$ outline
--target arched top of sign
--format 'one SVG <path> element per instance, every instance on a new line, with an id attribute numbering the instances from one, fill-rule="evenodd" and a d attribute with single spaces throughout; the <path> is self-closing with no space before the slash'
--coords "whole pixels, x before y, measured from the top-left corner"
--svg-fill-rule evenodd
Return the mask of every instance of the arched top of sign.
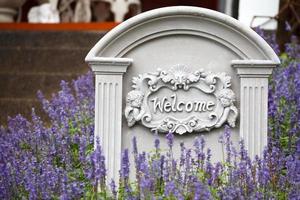
<path id="1" fill-rule="evenodd" d="M 87 62 L 97 61 L 101 57 L 114 57 L 112 58 L 122 57 L 132 49 L 146 42 L 155 38 L 168 36 L 169 35 L 189 35 L 207 38 L 227 47 L 236 53 L 243 60 L 247 60 L 251 59 L 258 60 L 270 60 L 276 63 L 280 63 L 278 58 L 272 49 L 263 39 L 250 28 L 245 26 L 233 18 L 229 16 L 210 10 L 196 7 L 180 6 L 175 7 L 161 8 L 143 13 L 128 20 L 119 25 L 103 37 L 92 49 L 88 54 L 86 58 Z"/>
<path id="2" fill-rule="evenodd" d="M 219 73 L 205 72 L 204 70 L 192 71 L 187 67 L 182 65 L 178 65 L 167 70 L 163 70 L 159 69 L 155 72 L 141 74 L 133 78 L 133 90 L 127 94 L 126 102 L 125 115 L 129 127 L 134 126 L 136 122 L 140 121 L 142 125 L 149 128 L 153 131 L 164 132 L 174 132 L 181 134 L 195 132 L 208 131 L 214 128 L 221 127 L 226 121 L 231 127 L 235 127 L 238 111 L 234 104 L 235 98 L 234 92 L 230 89 L 231 83 L 231 77 L 223 73 Z M 163 96 L 159 96 L 159 91 L 165 89 Z"/>

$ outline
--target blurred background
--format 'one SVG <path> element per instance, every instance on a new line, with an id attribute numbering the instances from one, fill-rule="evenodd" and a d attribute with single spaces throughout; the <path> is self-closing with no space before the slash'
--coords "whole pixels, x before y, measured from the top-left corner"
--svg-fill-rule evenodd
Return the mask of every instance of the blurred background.
<path id="1" fill-rule="evenodd" d="M 121 22 L 133 16 L 146 11 L 162 7 L 184 5 L 202 7 L 222 12 L 235 18 L 252 27 L 261 26 L 266 29 L 277 29 L 277 21 L 288 21 L 292 26 L 299 22 L 299 13 L 300 0 L 162 0 L 76 0 L 0 0 L 0 22 L 18 22 L 41 23 L 47 23 L 92 22 Z"/>
<path id="2" fill-rule="evenodd" d="M 69 81 L 89 70 L 84 61 L 86 55 L 91 48 L 104 34 L 123 21 L 140 13 L 161 7 L 181 5 L 203 7 L 224 13 L 235 18 L 253 29 L 259 28 L 264 30 L 268 33 L 275 33 L 281 51 L 291 35 L 300 36 L 300 0 L 0 0 L 0 124 L 6 123 L 8 116 L 14 116 L 20 113 L 30 118 L 32 106 L 36 108 L 38 113 L 43 116 L 41 106 L 36 96 L 38 90 L 42 91 L 47 97 L 51 97 L 52 93 L 57 92 L 61 80 Z"/>

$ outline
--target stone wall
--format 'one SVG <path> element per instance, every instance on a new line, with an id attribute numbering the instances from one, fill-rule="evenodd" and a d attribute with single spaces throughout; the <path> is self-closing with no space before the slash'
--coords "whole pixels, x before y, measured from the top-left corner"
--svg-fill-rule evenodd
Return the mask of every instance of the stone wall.
<path id="1" fill-rule="evenodd" d="M 30 117 L 32 107 L 36 108 L 38 113 L 42 115 L 41 106 L 36 97 L 37 91 L 40 90 L 48 97 L 53 93 L 59 91 L 59 84 L 61 80 L 65 80 L 69 81 L 75 78 L 79 75 L 85 73 L 89 70 L 88 66 L 84 63 L 84 59 L 87 53 L 90 49 L 105 33 L 100 33 L 97 31 L 7 31 L 0 31 L 0 120 L 0 124 L 5 124 L 8 116 L 12 117 L 19 113 L 27 117 Z"/>

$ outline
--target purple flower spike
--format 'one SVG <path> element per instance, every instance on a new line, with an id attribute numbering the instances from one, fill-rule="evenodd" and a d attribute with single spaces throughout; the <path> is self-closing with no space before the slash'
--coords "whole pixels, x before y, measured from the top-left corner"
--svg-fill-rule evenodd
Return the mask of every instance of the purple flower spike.
<path id="1" fill-rule="evenodd" d="M 127 180 L 129 179 L 130 166 L 129 161 L 128 149 L 125 149 L 122 154 L 121 170 L 121 171 L 120 175 L 122 179 Z"/>
<path id="2" fill-rule="evenodd" d="M 208 200 L 213 199 L 211 194 L 207 187 L 200 182 L 200 181 L 196 179 L 194 183 L 195 190 L 194 195 L 194 200 Z"/>
<path id="3" fill-rule="evenodd" d="M 110 187 L 111 191 L 113 195 L 113 199 L 117 199 L 117 192 L 115 182 L 114 180 L 111 180 Z"/>
<path id="4" fill-rule="evenodd" d="M 138 155 L 137 141 L 136 137 L 133 137 L 132 141 L 133 147 L 133 153 L 135 156 Z"/>
<path id="5" fill-rule="evenodd" d="M 167 143 L 170 149 L 172 148 L 174 140 L 174 136 L 173 133 L 170 132 L 166 135 Z"/>
<path id="6" fill-rule="evenodd" d="M 158 150 L 160 145 L 160 141 L 157 137 L 154 142 L 154 146 L 156 150 Z"/>

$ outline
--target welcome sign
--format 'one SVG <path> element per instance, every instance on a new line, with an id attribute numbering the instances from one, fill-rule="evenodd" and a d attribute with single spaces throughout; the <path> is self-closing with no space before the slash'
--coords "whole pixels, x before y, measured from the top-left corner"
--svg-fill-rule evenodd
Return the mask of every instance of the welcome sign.
<path id="1" fill-rule="evenodd" d="M 106 159 L 106 165 L 109 169 L 108 180 L 112 178 L 117 179 L 119 173 L 122 148 L 131 148 L 131 141 L 133 136 L 137 137 L 138 147 L 141 151 L 152 151 L 154 138 L 160 138 L 164 149 L 164 138 L 167 132 L 174 132 L 174 156 L 180 153 L 179 143 L 183 141 L 187 147 L 191 147 L 195 138 L 201 135 L 205 138 L 207 145 L 213 153 L 212 161 L 223 161 L 223 146 L 218 141 L 226 124 L 232 127 L 232 143 L 237 144 L 240 139 L 244 139 L 246 147 L 251 157 L 261 153 L 267 143 L 268 103 L 268 78 L 273 68 L 280 63 L 278 57 L 265 41 L 251 29 L 242 25 L 236 20 L 221 13 L 201 8 L 180 6 L 158 9 L 143 13 L 122 23 L 105 35 L 91 50 L 85 59 L 95 74 L 95 137 L 99 137 Z"/>
<path id="2" fill-rule="evenodd" d="M 235 122 L 237 118 L 238 111 L 234 104 L 235 98 L 234 92 L 230 89 L 231 83 L 231 77 L 223 73 L 218 73 L 204 72 L 204 70 L 192 71 L 186 66 L 179 65 L 166 70 L 158 69 L 156 72 L 143 74 L 133 78 L 133 90 L 128 93 L 126 100 L 125 116 L 128 122 L 128 126 L 132 126 L 139 121 L 145 126 L 149 128 L 153 131 L 164 132 L 171 132 L 180 134 L 205 131 L 220 127 L 227 121 L 230 126 L 235 127 Z"/>

